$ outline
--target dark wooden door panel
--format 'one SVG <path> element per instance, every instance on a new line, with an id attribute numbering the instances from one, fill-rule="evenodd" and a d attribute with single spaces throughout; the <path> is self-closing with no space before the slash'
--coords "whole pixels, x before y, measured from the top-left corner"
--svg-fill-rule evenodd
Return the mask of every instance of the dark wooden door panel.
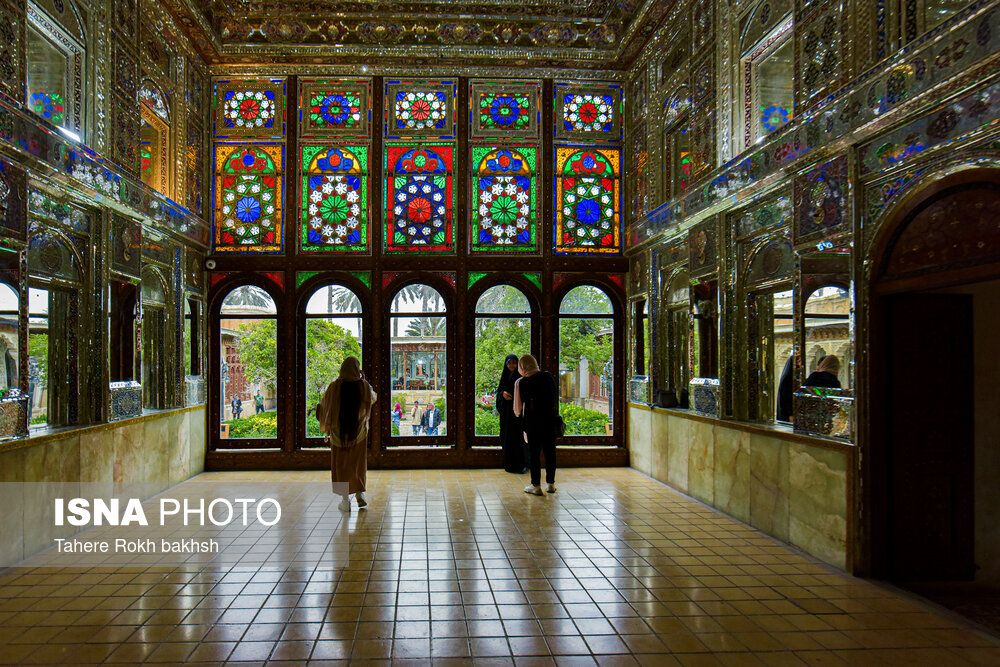
<path id="1" fill-rule="evenodd" d="M 971 295 L 909 294 L 887 297 L 887 432 L 890 467 L 889 484 L 889 547 L 892 578 L 903 581 L 970 579 L 973 573 L 973 456 L 974 452 L 973 411 L 973 307 Z"/>

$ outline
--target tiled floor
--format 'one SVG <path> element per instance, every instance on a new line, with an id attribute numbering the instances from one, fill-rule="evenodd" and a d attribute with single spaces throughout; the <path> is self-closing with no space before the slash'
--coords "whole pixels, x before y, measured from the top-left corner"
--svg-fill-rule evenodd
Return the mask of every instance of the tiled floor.
<path id="1" fill-rule="evenodd" d="M 351 663 L 574 665 L 995 665 L 1000 664 L 998 643 L 916 603 L 836 571 L 630 469 L 559 470 L 559 491 L 539 498 L 522 493 L 526 478 L 497 471 L 374 471 L 369 474 L 369 510 L 351 515 L 351 561 L 346 569 L 299 567 L 165 568 L 141 570 L 22 568 L 0 572 L 0 664 L 158 663 L 329 664 L 350 659 Z M 249 477 L 262 480 L 327 478 L 324 473 L 253 473 Z M 218 473 L 214 479 L 247 479 L 248 474 Z"/>

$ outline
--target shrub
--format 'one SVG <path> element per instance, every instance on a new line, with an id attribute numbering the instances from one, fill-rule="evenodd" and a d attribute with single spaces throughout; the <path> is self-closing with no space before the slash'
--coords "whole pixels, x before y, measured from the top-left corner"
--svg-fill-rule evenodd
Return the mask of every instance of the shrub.
<path id="1" fill-rule="evenodd" d="M 443 397 L 433 400 L 434 404 L 442 414 L 442 419 L 446 413 L 446 401 Z"/>
<path id="2" fill-rule="evenodd" d="M 229 437 L 234 439 L 245 438 L 277 438 L 277 412 L 273 411 L 224 422 L 229 425 Z M 317 429 L 318 433 L 318 422 L 316 422 Z"/>
<path id="3" fill-rule="evenodd" d="M 566 435 L 606 435 L 605 425 L 609 420 L 608 416 L 598 411 L 590 410 L 570 403 L 561 403 L 560 412 L 566 424 Z"/>
<path id="4" fill-rule="evenodd" d="M 488 409 L 477 409 L 475 412 L 475 434 L 480 436 L 487 435 L 499 436 L 499 429 L 500 425 L 499 416 L 490 406 Z"/>

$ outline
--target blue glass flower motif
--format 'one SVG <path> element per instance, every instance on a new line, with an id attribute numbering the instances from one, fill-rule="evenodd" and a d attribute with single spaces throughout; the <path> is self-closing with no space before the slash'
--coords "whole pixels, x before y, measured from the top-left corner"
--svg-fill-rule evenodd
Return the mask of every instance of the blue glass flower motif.
<path id="1" fill-rule="evenodd" d="M 259 219 L 261 212 L 260 202 L 256 199 L 252 197 L 243 197 L 237 202 L 236 211 L 236 215 L 238 219 L 245 223 L 251 223 Z"/>
<path id="2" fill-rule="evenodd" d="M 599 221 L 600 215 L 600 209 L 596 202 L 588 199 L 584 199 L 579 201 L 576 212 L 576 218 L 581 223 L 590 225 L 595 224 Z"/>

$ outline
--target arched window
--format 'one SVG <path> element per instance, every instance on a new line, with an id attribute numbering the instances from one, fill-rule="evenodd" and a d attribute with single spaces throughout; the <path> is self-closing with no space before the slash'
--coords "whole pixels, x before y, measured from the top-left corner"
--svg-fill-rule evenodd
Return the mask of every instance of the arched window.
<path id="1" fill-rule="evenodd" d="M 368 147 L 362 145 L 352 146 L 303 146 L 301 155 L 304 172 L 302 176 L 301 247 L 304 252 L 366 252 L 369 244 L 369 218 Z"/>
<path id="2" fill-rule="evenodd" d="M 319 403 L 327 386 L 338 376 L 341 363 L 350 355 L 362 360 L 363 321 L 361 301 L 352 289 L 336 284 L 330 284 L 316 288 L 306 304 L 305 335 L 305 390 L 307 411 Z M 318 438 L 322 436 L 316 416 L 312 414 L 306 414 L 307 438 Z"/>
<path id="3" fill-rule="evenodd" d="M 537 251 L 537 146 L 500 147 L 476 146 L 472 149 L 472 163 L 477 165 L 473 178 L 472 226 L 470 232 L 470 247 L 473 252 Z"/>
<path id="4" fill-rule="evenodd" d="M 260 252 L 279 251 L 282 247 L 282 198 L 283 180 L 280 175 L 282 170 L 282 146 L 246 146 L 216 145 L 216 188 L 215 251 Z"/>
<path id="5" fill-rule="evenodd" d="M 453 177 L 453 147 L 449 145 L 426 145 L 417 147 L 387 146 L 385 150 L 386 172 L 385 251 L 391 253 L 418 250 L 434 252 L 448 252 L 453 250 L 453 230 L 452 213 L 454 206 Z"/>
<path id="6" fill-rule="evenodd" d="M 393 412 L 398 402 L 402 412 L 401 419 L 393 418 L 391 444 L 400 445 L 400 438 L 447 436 L 446 388 L 448 379 L 447 358 L 447 310 L 443 295 L 427 284 L 411 284 L 400 289 L 393 298 L 390 307 L 390 371 L 391 389 L 389 409 Z M 427 444 L 444 444 L 443 438 L 440 442 L 431 439 Z M 428 425 L 426 418 L 437 423 Z"/>
<path id="7" fill-rule="evenodd" d="M 815 371 L 820 359 L 828 354 L 835 354 L 841 363 L 838 378 L 843 389 L 851 389 L 853 380 L 851 373 L 853 358 L 853 349 L 850 324 L 851 303 L 848 290 L 839 286 L 823 286 L 810 293 L 805 303 L 804 314 L 804 327 L 805 349 L 815 353 L 807 355 L 805 372 L 806 376 Z"/>
<path id="8" fill-rule="evenodd" d="M 559 310 L 559 380 L 562 405 L 561 410 L 567 425 L 566 436 L 587 436 L 610 435 L 613 421 L 614 335 L 613 305 L 607 293 L 597 286 L 583 285 L 571 289 L 562 299 Z"/>
<path id="9" fill-rule="evenodd" d="M 667 200 L 685 193 L 691 184 L 694 173 L 692 146 L 692 130 L 690 112 L 693 102 L 688 86 L 681 86 L 676 92 L 665 100 L 663 111 L 663 148 L 664 152 L 663 173 L 663 187 L 664 199 Z"/>
<path id="10" fill-rule="evenodd" d="M 510 354 L 520 356 L 531 353 L 532 322 L 529 302 L 521 290 L 511 285 L 497 285 L 486 290 L 477 300 L 474 330 L 475 348 L 475 436 L 499 435 L 499 422 L 495 407 L 495 393 L 503 368 L 504 359 Z"/>
<path id="11" fill-rule="evenodd" d="M 621 249 L 620 196 L 620 153 L 617 149 L 577 148 L 556 148 L 556 189 L 555 198 L 556 218 L 555 251 L 561 253 L 618 253 Z"/>
<path id="12" fill-rule="evenodd" d="M 221 379 L 221 436 L 231 440 L 254 439 L 275 439 L 278 433 L 277 418 L 278 397 L 277 389 L 277 309 L 273 299 L 265 290 L 255 286 L 245 285 L 232 289 L 223 299 L 219 314 L 220 351 L 222 356 Z M 259 415 L 254 405 L 262 401 L 264 409 Z"/>

